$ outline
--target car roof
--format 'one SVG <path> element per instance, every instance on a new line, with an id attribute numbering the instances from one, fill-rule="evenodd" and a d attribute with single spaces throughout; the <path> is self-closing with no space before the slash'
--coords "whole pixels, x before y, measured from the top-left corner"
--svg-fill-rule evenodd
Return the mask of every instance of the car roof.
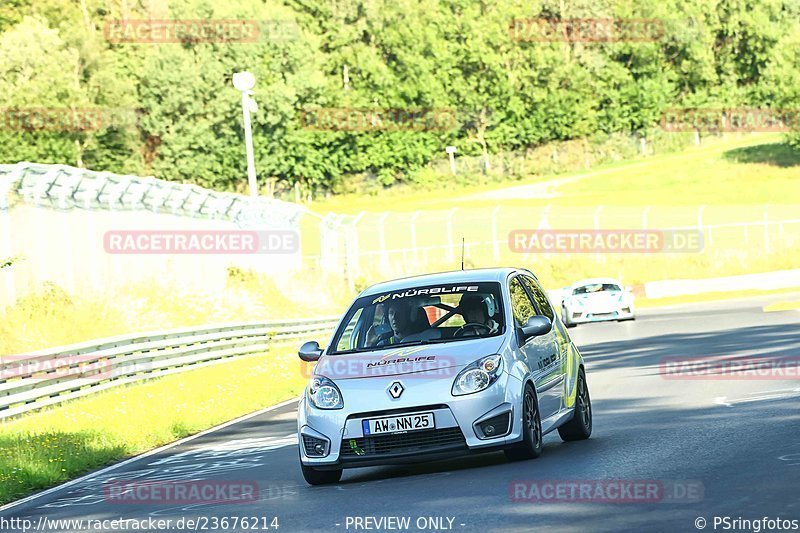
<path id="1" fill-rule="evenodd" d="M 513 268 L 485 268 L 479 269 L 457 270 L 453 271 L 412 276 L 375 284 L 367 288 L 359 294 L 359 297 L 368 296 L 418 286 L 474 282 L 504 282 L 508 276 L 516 272 L 531 274 L 528 270 Z"/>
<path id="2" fill-rule="evenodd" d="M 616 279 L 612 278 L 589 278 L 574 282 L 571 287 L 578 287 L 586 285 L 597 284 L 615 284 L 620 286 L 622 285 L 620 281 Z"/>

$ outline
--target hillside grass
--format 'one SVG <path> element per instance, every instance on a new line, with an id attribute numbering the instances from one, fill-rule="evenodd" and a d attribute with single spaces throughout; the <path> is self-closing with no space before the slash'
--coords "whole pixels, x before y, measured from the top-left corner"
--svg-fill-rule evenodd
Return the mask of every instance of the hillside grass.
<path id="1" fill-rule="evenodd" d="M 606 205 L 619 206 L 756 205 L 800 202 L 800 153 L 784 144 L 780 134 L 730 134 L 722 138 L 707 137 L 700 146 L 693 146 L 680 151 L 598 165 L 591 168 L 531 177 L 523 180 L 508 179 L 468 186 L 454 185 L 452 177 L 445 173 L 441 174 L 438 185 L 425 188 L 401 187 L 394 191 L 381 191 L 378 195 L 346 194 L 316 201 L 309 207 L 319 213 L 333 212 L 342 213 L 431 210 L 456 207 L 465 209 L 485 207 L 486 203 L 503 206 L 577 206 Z M 511 188 L 577 176 L 587 177 L 558 188 L 558 196 L 551 198 L 516 198 L 512 195 L 502 200 L 481 200 L 480 194 L 500 190 L 504 185 Z"/>

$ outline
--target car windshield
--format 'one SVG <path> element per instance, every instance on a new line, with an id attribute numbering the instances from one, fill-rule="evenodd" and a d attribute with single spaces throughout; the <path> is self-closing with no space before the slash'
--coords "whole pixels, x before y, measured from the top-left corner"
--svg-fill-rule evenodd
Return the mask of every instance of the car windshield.
<path id="1" fill-rule="evenodd" d="M 449 342 L 499 335 L 503 332 L 504 322 L 499 283 L 482 282 L 412 287 L 364 297 L 357 299 L 348 311 L 344 320 L 333 340 L 331 354 L 348 353 L 430 343 Z"/>
<path id="2" fill-rule="evenodd" d="M 595 284 L 589 284 L 581 286 L 574 289 L 573 294 L 576 295 L 584 294 L 597 293 L 605 291 L 619 291 L 621 290 L 619 286 L 615 284 L 607 283 L 599 283 Z"/>

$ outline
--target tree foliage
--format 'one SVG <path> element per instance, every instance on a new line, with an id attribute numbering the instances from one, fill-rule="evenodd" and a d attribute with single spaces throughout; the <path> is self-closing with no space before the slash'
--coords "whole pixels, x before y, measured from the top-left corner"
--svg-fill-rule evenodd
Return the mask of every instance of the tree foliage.
<path id="1" fill-rule="evenodd" d="M 254 97 L 260 107 L 253 124 L 257 171 L 286 189 L 297 183 L 312 189 L 335 189 L 349 175 L 362 174 L 384 186 L 408 179 L 409 173 L 443 156 L 445 145 L 456 144 L 460 154 L 483 155 L 535 147 L 551 141 L 585 139 L 616 133 L 643 134 L 657 125 L 664 110 L 679 107 L 777 107 L 796 110 L 800 102 L 800 7 L 794 0 L 666 0 L 645 6 L 625 1 L 499 0 L 171 0 L 143 3 L 122 0 L 9 0 L 0 7 L 0 103 L 6 124 L 0 131 L 0 160 L 8 163 L 23 160 L 80 165 L 99 170 L 144 174 L 220 189 L 242 190 L 246 173 L 239 92 L 230 85 L 233 72 L 250 69 L 258 79 Z M 105 26 L 115 20 L 192 19 L 257 21 L 261 30 L 257 42 L 117 43 L 106 38 Z M 509 28 L 512 19 L 656 19 L 664 30 L 656 40 L 620 42 L 526 42 L 515 39 Z M 319 108 L 450 110 L 456 119 L 452 127 L 427 131 L 320 131 L 303 126 L 304 112 Z M 30 131 L 9 125 L 9 113 L 32 108 L 113 109 L 117 117 L 89 130 Z M 800 133 L 789 137 L 799 145 Z"/>

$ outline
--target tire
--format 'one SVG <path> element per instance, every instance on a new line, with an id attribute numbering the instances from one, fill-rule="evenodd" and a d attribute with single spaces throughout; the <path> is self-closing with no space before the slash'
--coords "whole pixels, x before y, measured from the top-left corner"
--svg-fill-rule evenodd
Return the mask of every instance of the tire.
<path id="1" fill-rule="evenodd" d="M 301 463 L 301 468 L 303 476 L 306 482 L 311 485 L 318 485 L 335 483 L 339 482 L 342 476 L 342 469 L 330 470 L 319 470 Z"/>
<path id="2" fill-rule="evenodd" d="M 565 308 L 562 307 L 561 317 L 562 319 L 562 323 L 568 328 L 574 328 L 577 324 L 569 322 L 567 318 L 567 314 Z"/>
<path id="3" fill-rule="evenodd" d="M 570 421 L 558 428 L 559 436 L 565 441 L 571 441 L 584 440 L 590 437 L 592 430 L 592 414 L 591 401 L 584 371 L 581 367 L 579 372 L 576 395 L 575 410 L 573 418 Z"/>
<path id="4" fill-rule="evenodd" d="M 513 461 L 531 459 L 537 458 L 541 455 L 543 447 L 543 438 L 537 398 L 533 388 L 530 384 L 526 384 L 522 399 L 523 439 L 522 441 L 504 450 L 505 455 L 508 459 Z"/>

